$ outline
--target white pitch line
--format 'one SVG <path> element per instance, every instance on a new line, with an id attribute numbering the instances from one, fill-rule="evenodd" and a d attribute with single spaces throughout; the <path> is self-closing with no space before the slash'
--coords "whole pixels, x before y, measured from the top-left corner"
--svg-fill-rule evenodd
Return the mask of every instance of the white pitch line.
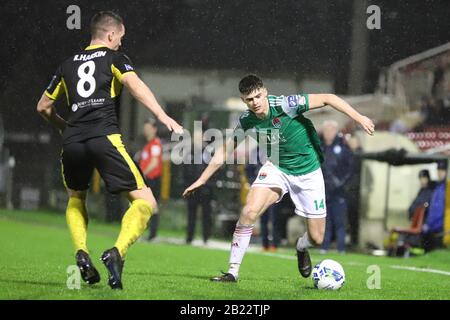
<path id="1" fill-rule="evenodd" d="M 207 249 L 216 249 L 228 251 L 231 245 L 227 242 L 219 241 L 209 241 L 207 245 L 205 245 L 200 241 L 193 241 L 193 246 L 202 248 Z M 450 276 L 450 272 L 436 269 L 424 268 L 420 268 L 409 266 L 393 265 L 388 266 L 394 269 L 400 269 L 421 272 L 441 274 L 443 275 Z M 249 246 L 248 252 L 255 254 L 274 257 L 284 259 L 293 260 L 297 259 L 295 255 L 287 255 L 265 252 L 260 252 L 261 249 L 259 247 Z M 160 237 L 157 242 L 176 244 L 182 244 L 186 243 L 181 239 L 173 238 L 168 237 L 166 238 Z M 350 261 L 348 262 L 343 262 L 342 265 L 355 266 L 364 266 L 369 264 L 358 262 Z"/>
<path id="2" fill-rule="evenodd" d="M 448 276 L 450 276 L 450 272 L 436 269 L 424 268 L 420 268 L 408 266 L 392 265 L 388 267 L 390 267 L 394 269 L 401 269 L 419 272 L 433 273 L 440 274 Z M 296 259 L 296 257 L 294 256 L 290 256 L 277 254 L 269 253 L 262 253 L 254 252 L 261 255 L 262 255 L 275 257 L 292 260 Z M 342 262 L 343 265 L 352 266 L 363 266 L 368 265 L 360 262 L 353 262 L 349 261 L 351 262 Z"/>
<path id="3" fill-rule="evenodd" d="M 441 270 L 426 268 L 420 268 L 407 266 L 393 265 L 392 264 L 391 268 L 397 269 L 401 269 L 420 272 L 434 273 L 441 274 L 445 275 L 450 276 L 450 272 Z"/>
<path id="4" fill-rule="evenodd" d="M 401 269 L 419 272 L 433 273 L 440 274 L 448 276 L 450 276 L 450 272 L 436 269 L 424 268 L 420 268 L 408 266 L 392 265 L 388 267 L 390 267 L 394 269 Z M 271 256 L 286 259 L 293 260 L 297 258 L 294 256 L 281 255 L 277 254 L 269 253 L 258 253 L 258 254 L 267 256 Z M 352 266 L 366 266 L 367 264 L 359 262 L 355 262 L 349 261 L 351 262 L 342 262 L 343 265 Z"/>

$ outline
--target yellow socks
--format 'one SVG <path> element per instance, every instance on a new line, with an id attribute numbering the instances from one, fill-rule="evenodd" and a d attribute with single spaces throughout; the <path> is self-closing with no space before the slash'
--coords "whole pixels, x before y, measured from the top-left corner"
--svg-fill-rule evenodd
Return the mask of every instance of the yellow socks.
<path id="1" fill-rule="evenodd" d="M 88 250 L 86 245 L 87 233 L 88 218 L 84 200 L 74 197 L 70 197 L 68 203 L 66 211 L 66 218 L 67 222 L 75 249 L 75 252 L 82 250 L 88 253 Z"/>
<path id="2" fill-rule="evenodd" d="M 141 199 L 137 199 L 132 202 L 130 207 L 126 212 L 122 220 L 120 233 L 115 245 L 123 260 L 128 249 L 139 237 L 145 230 L 152 213 L 152 209 L 150 203 Z M 85 201 L 79 198 L 70 197 L 68 203 L 66 213 L 66 219 L 71 235 L 75 250 L 75 252 L 82 250 L 89 254 L 86 243 L 88 219 L 87 212 L 85 205 Z"/>
<path id="3" fill-rule="evenodd" d="M 132 202 L 131 205 L 124 215 L 122 221 L 121 226 L 121 230 L 118 238 L 115 244 L 115 246 L 119 251 L 123 260 L 130 245 L 131 245 L 138 239 L 145 230 L 152 213 L 152 209 L 150 203 L 142 199 L 137 199 Z"/>

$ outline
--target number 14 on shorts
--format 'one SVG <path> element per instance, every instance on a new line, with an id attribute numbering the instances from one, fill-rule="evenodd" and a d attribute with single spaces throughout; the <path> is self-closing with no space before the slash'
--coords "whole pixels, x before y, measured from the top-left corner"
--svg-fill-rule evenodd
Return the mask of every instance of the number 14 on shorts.
<path id="1" fill-rule="evenodd" d="M 324 199 L 319 199 L 321 200 L 314 200 L 315 210 L 318 211 L 320 209 L 324 209 L 325 207 L 324 203 Z"/>

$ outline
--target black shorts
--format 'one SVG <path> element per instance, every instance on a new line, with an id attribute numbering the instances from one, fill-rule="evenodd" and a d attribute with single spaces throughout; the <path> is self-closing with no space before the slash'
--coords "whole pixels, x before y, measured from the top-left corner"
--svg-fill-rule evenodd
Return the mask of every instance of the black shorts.
<path id="1" fill-rule="evenodd" d="M 146 186 L 144 177 L 139 167 L 130 156 L 123 145 L 120 133 L 111 135 L 92 138 L 84 141 L 71 143 L 63 146 L 61 157 L 62 173 L 64 184 L 67 188 L 78 191 L 88 190 L 93 173 L 94 167 L 98 170 L 105 183 L 107 190 L 112 193 L 118 193 L 124 191 L 131 191 L 141 189 Z"/>

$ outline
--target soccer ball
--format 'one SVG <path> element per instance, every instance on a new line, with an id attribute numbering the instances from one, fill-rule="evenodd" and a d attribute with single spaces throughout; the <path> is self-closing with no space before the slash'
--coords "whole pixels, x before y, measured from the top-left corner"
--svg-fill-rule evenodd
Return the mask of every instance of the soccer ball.
<path id="1" fill-rule="evenodd" d="M 342 266 L 337 262 L 333 260 L 327 259 L 317 264 L 313 269 L 312 274 L 313 283 L 316 288 L 321 289 L 335 290 L 340 289 L 343 285 L 345 281 L 345 274 Z"/>

